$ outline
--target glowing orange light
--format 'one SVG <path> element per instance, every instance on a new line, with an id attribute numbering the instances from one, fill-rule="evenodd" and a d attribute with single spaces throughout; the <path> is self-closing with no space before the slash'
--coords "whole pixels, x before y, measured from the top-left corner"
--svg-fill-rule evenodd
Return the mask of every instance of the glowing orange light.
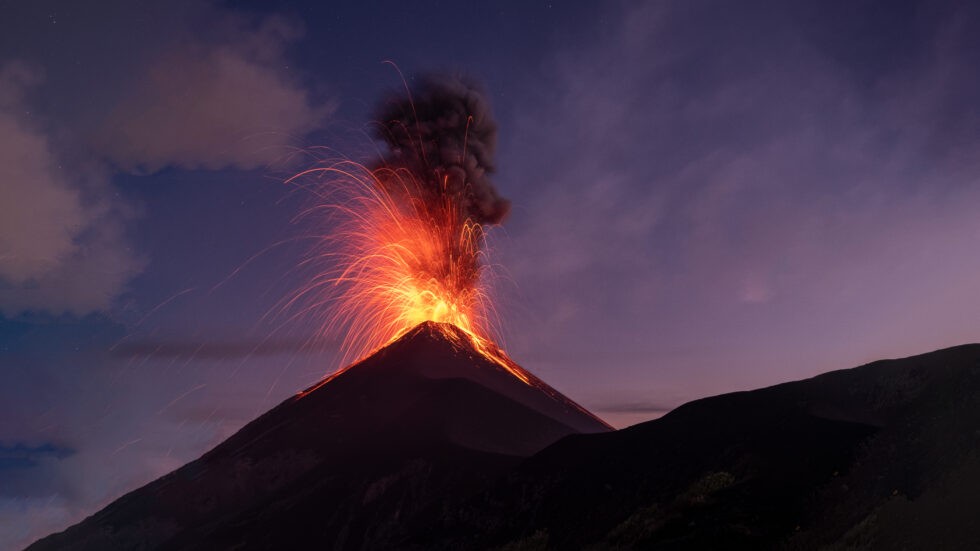
<path id="1" fill-rule="evenodd" d="M 307 303 L 306 311 L 323 316 L 321 331 L 327 335 L 345 327 L 344 363 L 361 358 L 394 340 L 424 321 L 434 321 L 458 326 L 480 353 L 530 385 L 529 375 L 506 356 L 490 339 L 494 310 L 486 290 L 486 230 L 463 213 L 463 198 L 455 196 L 445 185 L 435 191 L 422 185 L 410 170 L 385 168 L 372 170 L 356 162 L 346 161 L 298 173 L 290 181 L 310 176 L 326 180 L 325 185 L 315 187 L 320 202 L 304 214 L 322 214 L 325 226 L 316 254 L 308 261 L 325 267 L 292 300 Z M 459 335 L 447 333 L 447 338 L 458 339 Z"/>

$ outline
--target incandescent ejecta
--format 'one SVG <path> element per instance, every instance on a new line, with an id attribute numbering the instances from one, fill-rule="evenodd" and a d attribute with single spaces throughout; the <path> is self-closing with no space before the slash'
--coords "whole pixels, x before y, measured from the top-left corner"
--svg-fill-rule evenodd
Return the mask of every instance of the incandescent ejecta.
<path id="1" fill-rule="evenodd" d="M 495 312 L 490 296 L 486 237 L 489 226 L 502 222 L 510 207 L 490 182 L 497 131 L 485 96 L 476 85 L 460 77 L 430 75 L 419 78 L 417 85 L 382 102 L 377 115 L 376 134 L 388 147 L 385 155 L 366 164 L 349 161 L 330 162 L 298 174 L 291 181 L 312 181 L 318 202 L 305 212 L 318 225 L 314 231 L 321 236 L 308 262 L 317 272 L 291 300 L 319 318 L 323 335 L 345 331 L 344 348 L 347 362 L 361 358 L 425 321 L 453 324 L 466 334 L 475 347 L 524 380 L 519 370 L 509 368 L 493 344 Z"/>

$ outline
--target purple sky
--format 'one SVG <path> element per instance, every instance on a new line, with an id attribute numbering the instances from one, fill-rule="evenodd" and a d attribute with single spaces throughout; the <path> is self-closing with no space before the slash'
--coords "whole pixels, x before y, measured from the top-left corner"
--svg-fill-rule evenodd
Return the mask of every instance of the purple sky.
<path id="1" fill-rule="evenodd" d="M 372 155 L 368 124 L 376 100 L 402 83 L 384 60 L 394 60 L 407 76 L 426 70 L 461 70 L 485 82 L 500 125 L 496 186 L 515 205 L 508 221 L 491 235 L 505 348 L 519 363 L 618 427 L 652 418 L 689 399 L 806 377 L 823 371 L 980 340 L 980 72 L 980 8 L 970 2 L 686 2 L 556 4 L 515 2 L 481 8 L 388 2 L 341 8 L 303 1 L 216 3 L 182 1 L 142 5 L 119 0 L 85 11 L 63 0 L 0 7 L 0 549 L 16 548 L 84 517 L 124 493 L 200 455 L 253 417 L 338 367 L 335 340 L 303 348 L 314 328 L 277 307 L 309 275 L 298 268 L 310 228 L 290 222 L 311 198 L 281 181 L 314 160 L 302 153 L 320 145 L 356 159 Z"/>

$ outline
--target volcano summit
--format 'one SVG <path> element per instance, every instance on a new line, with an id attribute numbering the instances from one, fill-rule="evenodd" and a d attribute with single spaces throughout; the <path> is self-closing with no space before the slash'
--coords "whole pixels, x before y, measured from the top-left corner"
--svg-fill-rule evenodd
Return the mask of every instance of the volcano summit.
<path id="1" fill-rule="evenodd" d="M 388 546 L 402 538 L 400 531 L 416 514 L 437 515 L 442 504 L 474 492 L 525 458 L 568 434 L 609 431 L 605 423 L 527 372 L 520 378 L 473 346 L 471 336 L 452 325 L 426 322 L 358 363 L 272 409 L 197 460 L 121 498 L 79 524 L 35 543 L 30 550 L 181 549 L 287 549 L 317 546 L 335 549 L 362 549 Z"/>

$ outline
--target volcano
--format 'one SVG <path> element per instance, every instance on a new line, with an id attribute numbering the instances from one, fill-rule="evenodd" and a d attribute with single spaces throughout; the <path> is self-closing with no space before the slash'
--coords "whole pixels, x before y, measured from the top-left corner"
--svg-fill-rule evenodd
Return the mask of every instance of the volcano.
<path id="1" fill-rule="evenodd" d="M 965 345 L 898 360 L 886 360 L 758 390 L 708 397 L 681 406 L 658 419 L 616 431 L 520 368 L 498 363 L 470 344 L 467 333 L 450 325 L 426 323 L 359 363 L 275 408 L 198 460 L 126 496 L 80 524 L 41 540 L 29 549 L 396 549 L 400 550 L 517 549 L 675 550 L 682 549 L 980 549 L 980 380 L 980 344 Z"/>
<path id="2" fill-rule="evenodd" d="M 294 548 L 367 549 L 388 546 L 402 538 L 401 527 L 411 524 L 414 516 L 439 517 L 443 506 L 479 489 L 521 460 L 569 434 L 606 432 L 610 426 L 513 363 L 506 369 L 474 347 L 469 335 L 452 325 L 426 322 L 370 356 L 270 410 L 197 460 L 121 498 L 79 524 L 34 543 L 30 550 L 183 549 L 290 549 Z"/>

